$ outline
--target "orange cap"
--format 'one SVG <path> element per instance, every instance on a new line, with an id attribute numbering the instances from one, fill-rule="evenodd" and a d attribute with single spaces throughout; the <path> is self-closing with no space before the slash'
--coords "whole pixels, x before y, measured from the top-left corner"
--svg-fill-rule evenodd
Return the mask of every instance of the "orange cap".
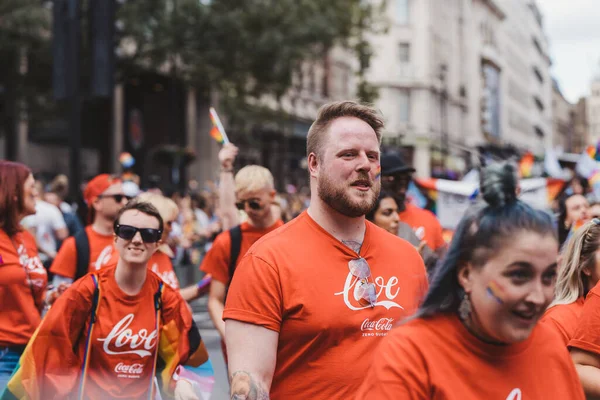
<path id="1" fill-rule="evenodd" d="M 105 191 L 112 185 L 121 182 L 121 180 L 112 176 L 108 174 L 100 174 L 89 181 L 83 193 L 84 199 L 89 208 L 94 201 L 100 195 Z"/>

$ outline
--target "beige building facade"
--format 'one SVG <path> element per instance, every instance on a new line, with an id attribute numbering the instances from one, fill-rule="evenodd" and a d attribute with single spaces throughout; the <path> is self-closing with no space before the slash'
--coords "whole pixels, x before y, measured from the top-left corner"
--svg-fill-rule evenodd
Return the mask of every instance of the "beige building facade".
<path id="1" fill-rule="evenodd" d="M 549 71 L 548 43 L 544 34 L 542 17 L 533 0 L 390 0 L 387 12 L 389 27 L 387 33 L 370 38 L 375 52 L 368 80 L 379 88 L 378 104 L 388 122 L 387 140 L 413 149 L 412 161 L 420 176 L 435 175 L 444 170 L 464 172 L 482 155 L 482 147 L 509 147 L 518 152 L 528 150 L 541 154 L 552 142 L 552 82 Z"/>

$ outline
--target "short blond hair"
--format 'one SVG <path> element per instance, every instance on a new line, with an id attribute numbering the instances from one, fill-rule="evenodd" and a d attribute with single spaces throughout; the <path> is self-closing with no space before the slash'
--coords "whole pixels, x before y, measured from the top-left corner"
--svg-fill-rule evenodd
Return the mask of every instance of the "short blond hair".
<path id="1" fill-rule="evenodd" d="M 177 216 L 179 213 L 179 209 L 176 203 L 171 199 L 161 195 L 154 193 L 150 193 L 146 192 L 141 194 L 136 197 L 137 201 L 150 203 L 157 209 L 162 219 L 166 222 L 172 219 L 173 216 Z"/>
<path id="2" fill-rule="evenodd" d="M 248 165 L 239 170 L 235 177 L 235 189 L 236 193 L 251 192 L 266 189 L 274 190 L 274 179 L 270 171 L 264 167 L 256 165 Z"/>
<path id="3" fill-rule="evenodd" d="M 378 141 L 381 145 L 381 131 L 383 130 L 384 124 L 381 113 L 371 105 L 363 104 L 353 101 L 338 101 L 323 105 L 318 111 L 317 117 L 309 129 L 307 137 L 307 157 L 313 152 L 319 159 L 322 155 L 322 148 L 325 141 L 327 132 L 331 122 L 339 118 L 346 117 L 355 117 L 365 122 L 372 127 L 375 132 Z"/>

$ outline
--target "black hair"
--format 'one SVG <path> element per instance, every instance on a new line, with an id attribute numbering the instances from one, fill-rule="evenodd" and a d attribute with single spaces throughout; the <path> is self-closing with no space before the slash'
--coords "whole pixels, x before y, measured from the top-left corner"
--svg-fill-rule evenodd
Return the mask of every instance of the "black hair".
<path id="1" fill-rule="evenodd" d="M 116 232 L 116 228 L 120 221 L 121 216 L 127 211 L 132 210 L 136 210 L 150 216 L 154 217 L 158 220 L 159 224 L 159 229 L 162 233 L 164 229 L 164 222 L 158 210 L 151 203 L 132 199 L 119 211 L 113 225 L 113 228 Z"/>
<path id="2" fill-rule="evenodd" d="M 379 208 L 382 200 L 387 198 L 391 198 L 395 200 L 394 196 L 390 193 L 386 191 L 382 190 L 381 190 L 376 202 L 374 206 L 371 211 L 369 211 L 366 215 L 366 219 L 372 222 L 374 222 L 374 217 L 376 212 Z"/>
<path id="3" fill-rule="evenodd" d="M 470 262 L 475 267 L 482 266 L 505 245 L 507 239 L 514 238 L 516 234 L 522 231 L 530 231 L 545 235 L 555 235 L 553 223 L 550 215 L 540 210 L 537 210 L 517 199 L 517 182 L 516 168 L 507 162 L 490 164 L 481 174 L 480 191 L 485 202 L 468 211 L 459 224 L 445 258 L 435 269 L 429 290 L 423 303 L 415 317 L 428 317 L 441 313 L 457 312 L 464 291 L 458 281 L 458 272 L 460 267 Z"/>

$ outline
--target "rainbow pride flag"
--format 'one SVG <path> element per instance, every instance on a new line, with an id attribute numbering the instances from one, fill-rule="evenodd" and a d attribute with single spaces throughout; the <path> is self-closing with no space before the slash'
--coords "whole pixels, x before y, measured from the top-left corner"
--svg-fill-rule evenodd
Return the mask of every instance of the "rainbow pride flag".
<path id="1" fill-rule="evenodd" d="M 225 130 L 215 109 L 212 106 L 209 111 L 211 121 L 213 125 L 212 129 L 210 131 L 210 136 L 214 139 L 220 144 L 226 144 L 230 143 L 230 142 L 226 134 Z"/>

